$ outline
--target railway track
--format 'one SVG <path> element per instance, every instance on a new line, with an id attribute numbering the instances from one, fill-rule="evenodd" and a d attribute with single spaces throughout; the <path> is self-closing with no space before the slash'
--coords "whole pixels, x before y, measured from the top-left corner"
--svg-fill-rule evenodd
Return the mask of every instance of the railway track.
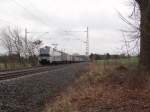
<path id="1" fill-rule="evenodd" d="M 0 72 L 0 81 L 10 79 L 16 78 L 28 75 L 32 75 L 32 74 L 44 72 L 52 70 L 57 69 L 64 66 L 65 65 L 61 65 L 57 66 L 51 66 L 39 67 L 28 69 L 21 70 L 11 71 Z"/>

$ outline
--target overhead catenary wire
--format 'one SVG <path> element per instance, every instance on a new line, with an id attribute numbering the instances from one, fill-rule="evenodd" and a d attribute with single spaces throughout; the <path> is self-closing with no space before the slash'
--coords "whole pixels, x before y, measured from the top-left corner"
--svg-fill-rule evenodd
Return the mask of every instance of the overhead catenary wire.
<path id="1" fill-rule="evenodd" d="M 34 13 L 32 12 L 27 8 L 19 2 L 17 1 L 19 0 L 13 0 L 13 2 L 24 10 L 29 14 L 31 15 L 29 16 L 33 16 L 31 17 L 37 20 L 41 23 L 47 26 L 48 26 L 48 23 L 44 21 L 43 20 L 43 19 L 39 17 Z"/>
<path id="2" fill-rule="evenodd" d="M 83 42 L 86 44 L 86 50 L 85 55 L 88 56 L 89 54 L 89 30 L 88 25 L 86 29 L 87 30 L 80 31 L 82 30 L 78 31 L 80 30 L 73 31 L 69 30 L 71 31 L 63 31 L 66 32 L 82 32 L 86 33 L 86 41 Z"/>

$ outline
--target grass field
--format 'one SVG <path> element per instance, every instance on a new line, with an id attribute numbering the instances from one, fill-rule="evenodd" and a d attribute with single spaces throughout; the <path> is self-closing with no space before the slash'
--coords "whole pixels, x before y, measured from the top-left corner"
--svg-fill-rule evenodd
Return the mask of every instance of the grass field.
<path id="1" fill-rule="evenodd" d="M 0 71 L 7 70 L 12 70 L 26 68 L 31 67 L 31 65 L 29 64 L 25 64 L 11 63 L 7 63 L 3 64 L 5 63 L 0 63 Z"/>
<path id="2" fill-rule="evenodd" d="M 138 65 L 139 61 L 138 57 L 132 57 L 130 58 L 126 58 L 122 59 L 124 58 L 120 59 L 116 59 L 102 60 L 97 60 L 97 64 L 109 64 L 116 63 L 126 65 Z"/>

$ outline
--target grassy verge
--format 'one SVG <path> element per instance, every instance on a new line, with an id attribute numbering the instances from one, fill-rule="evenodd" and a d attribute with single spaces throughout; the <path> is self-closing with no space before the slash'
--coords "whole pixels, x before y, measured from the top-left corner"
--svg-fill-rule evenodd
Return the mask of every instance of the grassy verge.
<path id="1" fill-rule="evenodd" d="M 133 57 L 129 58 L 126 58 L 116 59 L 102 60 L 97 60 L 97 64 L 104 64 L 115 63 L 125 65 L 136 65 L 137 66 L 139 62 L 139 61 L 138 57 Z"/>
<path id="2" fill-rule="evenodd" d="M 150 80 L 149 73 L 144 72 L 140 72 L 137 70 L 133 70 L 119 63 L 115 62 L 107 64 L 101 64 L 91 63 L 89 67 L 89 71 L 85 72 L 87 73 L 82 73 L 80 78 L 73 84 L 75 85 L 70 86 L 67 91 L 62 93 L 56 97 L 56 99 L 54 103 L 49 104 L 44 112 L 149 112 L 150 110 L 150 86 L 149 88 Z"/>
<path id="3" fill-rule="evenodd" d="M 9 63 L 3 64 L 5 63 L 0 63 L 0 71 L 9 70 L 13 70 L 27 68 L 32 67 L 32 65 L 30 64 L 25 64 L 13 63 Z"/>

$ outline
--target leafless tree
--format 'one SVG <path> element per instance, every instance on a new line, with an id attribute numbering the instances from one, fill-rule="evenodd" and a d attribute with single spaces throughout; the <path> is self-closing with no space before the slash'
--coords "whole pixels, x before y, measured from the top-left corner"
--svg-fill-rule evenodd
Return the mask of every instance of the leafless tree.
<path id="1" fill-rule="evenodd" d="M 30 58 L 30 62 L 33 64 L 37 64 L 37 60 L 36 55 L 38 54 L 40 46 L 42 45 L 42 41 L 41 40 L 37 40 L 31 41 L 32 40 L 28 41 L 28 53 Z"/>
<path id="2" fill-rule="evenodd" d="M 22 39 L 23 38 L 21 34 L 21 30 L 17 28 L 11 29 L 9 26 L 9 34 L 7 35 L 11 35 L 9 36 L 13 39 L 12 40 L 14 47 L 13 46 L 14 50 L 14 52 L 17 54 L 20 64 L 22 60 L 21 61 L 21 56 L 23 53 L 24 50 L 23 47 L 24 49 Z"/>
<path id="3" fill-rule="evenodd" d="M 150 70 L 150 0 L 131 0 L 131 2 L 133 6 L 133 11 L 131 15 L 132 16 L 128 16 L 131 18 L 136 17 L 134 18 L 135 24 L 131 24 L 127 19 L 122 18 L 124 21 L 134 28 L 134 32 L 133 30 L 130 34 L 137 34 L 133 36 L 135 37 L 135 38 L 139 40 L 140 38 L 140 67 L 145 69 L 146 70 Z M 139 25 L 136 27 L 134 26 Z M 138 12 L 138 16 L 137 14 Z"/>
<path id="4" fill-rule="evenodd" d="M 122 48 L 120 49 L 125 49 L 127 55 L 131 54 L 132 55 L 139 54 L 140 42 L 140 20 L 139 22 L 140 15 L 137 5 L 138 4 L 133 1 L 130 2 L 133 8 L 133 10 L 132 10 L 130 15 L 128 17 L 124 17 L 117 9 L 117 12 L 119 16 L 128 26 L 128 30 L 124 29 L 121 29 L 121 31 L 123 35 L 123 40 L 124 44 Z"/>
<path id="5" fill-rule="evenodd" d="M 40 40 L 35 40 L 33 41 L 29 41 L 28 44 L 29 48 L 28 46 L 29 52 L 29 53 L 32 57 L 32 55 L 36 55 L 39 51 L 40 46 L 42 45 L 42 41 Z"/>
<path id="6" fill-rule="evenodd" d="M 42 44 L 42 41 L 38 40 L 32 40 L 30 39 L 26 40 L 26 39 L 23 35 L 21 31 L 21 29 L 17 28 L 18 27 L 14 28 L 12 28 L 8 27 L 3 30 L 2 29 L 1 36 L 1 42 L 4 44 L 1 44 L 5 47 L 8 52 L 10 57 L 13 54 L 17 55 L 19 63 L 21 64 L 25 62 L 24 61 L 25 59 L 27 63 L 31 63 L 28 61 L 27 61 L 29 57 L 31 58 L 32 56 L 32 58 L 31 62 L 33 59 L 35 63 L 35 61 L 34 57 L 35 58 L 37 53 L 38 53 L 39 48 Z"/>
<path id="7" fill-rule="evenodd" d="M 140 51 L 140 62 L 141 66 L 147 70 L 150 70 L 150 0 L 135 0 L 135 1 L 138 5 L 140 13 L 140 40 L 141 38 L 140 44 L 141 42 Z"/>

